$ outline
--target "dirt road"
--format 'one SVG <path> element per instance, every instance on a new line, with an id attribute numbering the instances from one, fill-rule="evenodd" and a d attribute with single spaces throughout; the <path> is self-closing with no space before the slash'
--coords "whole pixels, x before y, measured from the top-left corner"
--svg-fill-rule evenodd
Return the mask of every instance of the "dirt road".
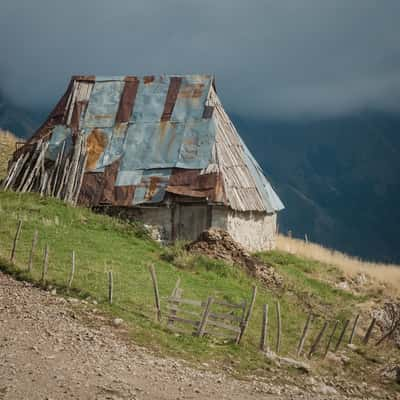
<path id="1" fill-rule="evenodd" d="M 223 374 L 208 372 L 204 366 L 194 369 L 177 360 L 160 358 L 150 352 L 127 341 L 123 336 L 123 328 L 112 327 L 109 321 L 96 317 L 96 321 L 89 323 L 82 313 L 77 311 L 73 300 L 69 301 L 0 273 L 0 399 L 8 400 L 15 399 L 43 400 L 74 399 L 143 399 L 148 400 L 167 399 L 219 399 L 244 400 L 251 399 L 344 398 L 338 394 L 326 393 L 324 395 L 308 394 L 293 385 L 278 386 L 269 382 L 236 380 Z"/>

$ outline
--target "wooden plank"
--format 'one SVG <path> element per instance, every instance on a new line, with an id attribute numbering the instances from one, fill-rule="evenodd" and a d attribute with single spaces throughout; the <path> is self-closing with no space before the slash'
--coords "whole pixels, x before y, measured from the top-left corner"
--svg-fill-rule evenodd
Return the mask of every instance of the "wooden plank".
<path id="1" fill-rule="evenodd" d="M 157 318 L 158 322 L 161 322 L 161 311 L 160 300 L 159 291 L 156 273 L 155 269 L 153 264 L 149 264 L 149 268 L 152 280 L 153 287 L 155 299 L 156 311 Z"/>
<path id="2" fill-rule="evenodd" d="M 264 304 L 263 307 L 263 316 L 261 333 L 260 340 L 260 346 L 259 346 L 261 351 L 265 351 L 266 349 L 268 330 L 268 304 Z"/>
<path id="3" fill-rule="evenodd" d="M 169 297 L 171 298 L 167 298 L 167 301 L 173 303 L 185 304 L 197 306 L 201 307 L 206 305 L 206 303 L 204 302 L 199 301 L 195 300 L 181 298 L 173 297 L 175 298 Z"/>
<path id="4" fill-rule="evenodd" d="M 16 252 L 17 244 L 17 243 L 19 239 L 22 227 L 22 220 L 19 220 L 13 241 L 12 249 L 11 251 L 10 258 L 10 262 L 14 262 Z"/>
<path id="5" fill-rule="evenodd" d="M 335 333 L 339 322 L 340 321 L 336 320 L 332 331 L 327 344 L 323 357 L 325 359 L 328 352 Z"/>
<path id="6" fill-rule="evenodd" d="M 366 345 L 367 345 L 372 333 L 372 331 L 376 323 L 376 318 L 373 318 L 368 328 L 364 338 L 363 340 L 363 344 Z"/>
<path id="7" fill-rule="evenodd" d="M 245 318 L 243 323 L 241 327 L 241 331 L 237 338 L 236 343 L 239 344 L 247 328 L 251 315 L 253 310 L 257 292 L 257 286 L 253 286 L 252 293 L 252 295 L 249 307 Z"/>
<path id="8" fill-rule="evenodd" d="M 113 302 L 113 275 L 112 271 L 109 271 L 108 274 L 108 299 L 110 306 Z"/>
<path id="9" fill-rule="evenodd" d="M 44 286 L 47 277 L 48 265 L 49 248 L 48 244 L 45 245 L 44 256 L 42 272 L 41 282 Z"/>
<path id="10" fill-rule="evenodd" d="M 344 324 L 339 338 L 335 348 L 334 351 L 335 353 L 338 350 L 343 339 L 344 338 L 345 332 L 348 326 L 350 321 L 348 320 L 346 320 Z"/>
<path id="11" fill-rule="evenodd" d="M 358 322 L 360 317 L 360 314 L 357 314 L 356 318 L 355 318 L 351 333 L 349 340 L 349 344 L 352 344 L 356 329 L 357 329 Z"/>
<path id="12" fill-rule="evenodd" d="M 279 299 L 276 303 L 276 307 L 277 323 L 277 334 L 276 349 L 276 353 L 278 354 L 280 349 L 281 341 L 282 331 L 281 312 Z"/>
<path id="13" fill-rule="evenodd" d="M 183 290 L 179 288 L 180 282 L 180 278 L 178 278 L 174 288 L 170 297 L 179 298 L 182 296 Z M 167 307 L 169 307 L 171 311 L 171 315 L 176 315 L 179 310 L 179 304 L 175 304 L 171 305 L 167 304 Z M 167 323 L 167 325 L 172 325 L 174 321 L 173 319 L 169 319 Z"/>
<path id="14" fill-rule="evenodd" d="M 175 315 L 179 312 L 181 313 L 190 315 L 199 317 L 200 318 L 202 314 L 201 312 L 192 311 L 190 310 L 186 310 L 182 308 L 171 306 L 167 306 L 171 313 L 171 315 Z"/>
<path id="15" fill-rule="evenodd" d="M 71 262 L 71 271 L 67 287 L 70 289 L 72 285 L 73 280 L 75 272 L 75 252 L 73 249 L 72 253 Z"/>
<path id="16" fill-rule="evenodd" d="M 328 321 L 325 321 L 323 326 L 316 338 L 310 349 L 308 356 L 309 360 L 313 356 L 311 355 L 315 353 L 322 338 L 328 326 Z"/>
<path id="17" fill-rule="evenodd" d="M 213 299 L 212 297 L 208 297 L 207 303 L 204 309 L 204 311 L 196 334 L 200 337 L 203 336 L 207 325 L 209 313 L 210 313 L 212 304 L 213 304 Z"/>
<path id="18" fill-rule="evenodd" d="M 221 306 L 232 308 L 238 309 L 242 309 L 243 307 L 243 305 L 241 304 L 236 304 L 223 301 L 216 301 L 218 300 L 214 301 L 214 304 Z"/>
<path id="19" fill-rule="evenodd" d="M 197 327 L 200 323 L 200 321 L 197 321 L 180 317 L 179 317 L 175 315 L 170 315 L 169 314 L 168 319 L 175 321 L 192 325 Z"/>
<path id="20" fill-rule="evenodd" d="M 230 314 L 226 313 L 218 313 L 212 312 L 209 314 L 209 318 L 216 319 L 227 320 L 235 322 L 241 322 L 242 318 L 235 315 Z"/>
<path id="21" fill-rule="evenodd" d="M 33 260 L 36 247 L 38 239 L 38 231 L 39 230 L 35 229 L 32 241 L 32 243 L 29 256 L 28 267 L 28 271 L 31 272 L 32 272 L 33 266 Z"/>
<path id="22" fill-rule="evenodd" d="M 312 320 L 312 313 L 310 312 L 308 316 L 304 327 L 302 333 L 298 346 L 297 351 L 297 357 L 299 357 L 301 355 L 304 345 Z"/>
<path id="23" fill-rule="evenodd" d="M 232 331 L 236 333 L 242 332 L 240 331 L 242 330 L 238 327 L 232 326 L 234 325 L 225 324 L 221 322 L 209 319 L 208 322 L 208 324 L 214 326 L 224 329 Z"/>

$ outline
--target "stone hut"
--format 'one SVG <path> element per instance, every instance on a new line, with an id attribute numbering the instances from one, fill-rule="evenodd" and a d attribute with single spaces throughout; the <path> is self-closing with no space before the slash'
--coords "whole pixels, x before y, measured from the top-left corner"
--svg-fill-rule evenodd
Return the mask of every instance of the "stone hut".
<path id="1" fill-rule="evenodd" d="M 142 220 L 159 240 L 167 242 L 179 239 L 194 240 L 202 231 L 211 227 L 224 229 L 249 251 L 273 248 L 277 221 L 277 212 L 283 209 L 283 204 L 265 177 L 261 168 L 249 151 L 225 111 L 217 95 L 213 75 L 163 75 L 142 77 L 130 76 L 109 77 L 93 76 L 73 76 L 66 92 L 41 128 L 16 152 L 10 165 L 9 175 L 3 184 L 18 191 L 36 191 L 72 202 Z"/>

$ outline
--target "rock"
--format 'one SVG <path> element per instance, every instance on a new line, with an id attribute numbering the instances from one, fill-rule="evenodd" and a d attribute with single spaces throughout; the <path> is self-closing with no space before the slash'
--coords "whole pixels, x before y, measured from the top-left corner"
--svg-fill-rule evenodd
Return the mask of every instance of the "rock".
<path id="1" fill-rule="evenodd" d="M 341 281 L 343 282 L 339 282 L 336 286 L 338 288 L 342 290 L 349 291 L 350 291 L 350 287 L 348 282 L 346 281 Z"/>
<path id="2" fill-rule="evenodd" d="M 52 289 L 50 293 L 52 294 L 50 295 L 56 295 L 57 294 L 57 290 L 56 289 Z"/>
<path id="3" fill-rule="evenodd" d="M 334 395 L 338 393 L 336 389 L 333 387 L 325 384 L 325 383 L 322 382 L 315 386 L 316 393 L 317 392 L 324 395 Z"/>
<path id="4" fill-rule="evenodd" d="M 114 320 L 113 318 L 112 324 L 113 326 L 118 327 L 124 322 L 122 318 L 115 318 Z"/>

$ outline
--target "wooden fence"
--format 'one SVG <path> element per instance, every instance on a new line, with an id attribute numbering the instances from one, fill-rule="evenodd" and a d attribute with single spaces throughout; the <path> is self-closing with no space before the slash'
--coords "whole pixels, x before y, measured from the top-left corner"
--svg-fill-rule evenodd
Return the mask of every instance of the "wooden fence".
<path id="1" fill-rule="evenodd" d="M 221 338 L 239 344 L 249 324 L 255 304 L 257 292 L 257 286 L 253 287 L 248 305 L 245 300 L 239 303 L 228 302 L 211 296 L 206 299 L 200 300 L 183 296 L 184 289 L 180 286 L 180 278 L 176 283 L 170 295 L 166 297 L 160 297 L 157 274 L 154 265 L 150 264 L 149 269 L 154 295 L 156 319 L 159 323 L 165 324 L 169 330 L 201 337 L 205 336 Z M 305 321 L 304 326 L 300 333 L 295 355 L 299 357 L 305 356 L 309 359 L 319 354 L 322 358 L 326 357 L 329 351 L 338 352 L 341 346 L 353 344 L 361 318 L 359 313 L 355 317 L 344 321 L 334 320 L 324 320 L 309 313 Z M 259 346 L 260 351 L 269 351 L 271 346 L 268 342 L 269 312 L 269 304 L 264 304 Z M 275 352 L 279 354 L 283 335 L 284 317 L 281 311 L 280 302 L 275 301 L 276 331 Z M 42 263 L 40 284 L 46 285 L 51 251 L 49 245 L 45 244 Z M 19 240 L 23 226 L 21 219 L 18 223 L 11 247 L 10 262 L 15 263 Z M 26 272 L 32 273 L 33 267 L 33 260 L 38 241 L 38 230 L 35 229 L 32 240 Z M 114 303 L 114 276 L 112 271 L 108 271 L 107 275 L 106 296 L 110 305 Z M 364 335 L 358 339 L 361 345 L 369 345 L 373 330 L 376 326 L 376 318 L 372 318 Z M 68 292 L 71 288 L 76 272 L 76 253 L 71 251 L 71 269 L 65 286 Z M 321 325 L 314 337 L 308 339 L 309 346 L 308 351 L 304 350 L 311 327 L 318 319 Z M 377 346 L 389 338 L 400 325 L 400 321 L 373 344 Z M 165 316 L 162 310 L 162 305 L 166 309 Z"/>

